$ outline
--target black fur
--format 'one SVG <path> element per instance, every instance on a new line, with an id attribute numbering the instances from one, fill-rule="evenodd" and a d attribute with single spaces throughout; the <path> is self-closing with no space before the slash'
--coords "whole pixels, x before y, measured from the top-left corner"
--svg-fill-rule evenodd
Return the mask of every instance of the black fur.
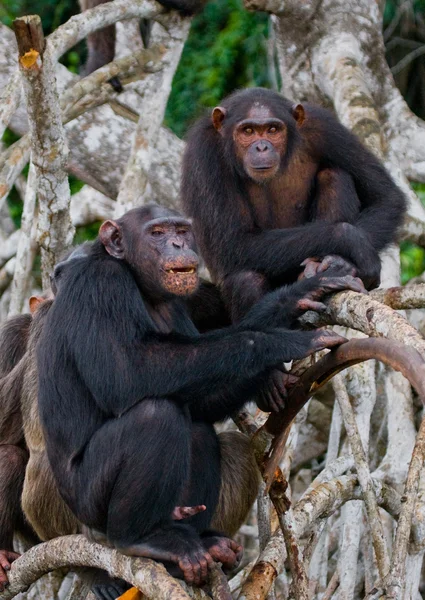
<path id="1" fill-rule="evenodd" d="M 236 92 L 221 103 L 227 112 L 223 124 L 223 132 L 216 131 L 209 115 L 200 119 L 189 133 L 183 165 L 182 198 L 185 211 L 193 219 L 195 235 L 204 259 L 215 280 L 222 283 L 227 277 L 243 272 L 264 276 L 265 289 L 293 281 L 300 272 L 300 262 L 309 257 L 337 254 L 352 262 L 368 288 L 379 284 L 380 262 L 378 252 L 396 239 L 397 230 L 403 220 L 406 204 L 404 196 L 377 158 L 327 110 L 305 103 L 306 121 L 298 127 L 292 113 L 292 103 L 273 91 L 256 88 Z M 248 178 L 236 156 L 232 133 L 234 125 L 243 119 L 256 102 L 270 108 L 273 115 L 285 122 L 288 132 L 287 152 L 282 156 L 281 172 L 285 170 L 301 148 L 307 153 L 317 166 L 313 175 L 304 174 L 300 165 L 299 178 L 310 177 L 310 196 L 299 226 L 277 225 L 273 216 L 273 202 L 285 203 L 285 188 L 273 193 L 265 183 L 268 214 L 261 214 L 261 224 L 251 203 L 247 186 Z M 318 209 L 319 201 L 322 206 L 320 215 Z"/>
<path id="2" fill-rule="evenodd" d="M 216 506 L 220 484 L 220 452 L 213 424 L 238 410 L 261 386 L 269 370 L 284 361 L 303 357 L 317 348 L 326 346 L 321 332 L 295 332 L 275 327 L 289 324 L 298 314 L 295 300 L 318 285 L 317 279 L 271 295 L 238 325 L 200 335 L 189 316 L 185 300 L 180 298 L 153 301 L 136 283 L 144 280 L 145 249 L 138 257 L 133 254 L 131 265 L 108 254 L 98 239 L 88 251 L 88 256 L 74 259 L 63 266 L 59 291 L 47 318 L 38 348 L 39 404 L 49 459 L 61 493 L 76 516 L 86 525 L 104 533 L 112 544 L 129 552 L 165 560 L 169 553 L 181 555 L 201 544 L 199 534 L 207 529 Z M 140 247 L 144 222 L 151 218 L 153 208 L 145 207 L 132 211 L 118 221 L 124 232 L 131 230 L 134 244 Z M 206 504 L 207 510 L 181 523 L 170 521 L 173 507 L 181 505 Z M 171 327 L 169 333 L 159 330 L 156 317 L 166 308 L 171 316 Z M 164 209 L 162 214 L 171 221 L 175 214 Z"/>

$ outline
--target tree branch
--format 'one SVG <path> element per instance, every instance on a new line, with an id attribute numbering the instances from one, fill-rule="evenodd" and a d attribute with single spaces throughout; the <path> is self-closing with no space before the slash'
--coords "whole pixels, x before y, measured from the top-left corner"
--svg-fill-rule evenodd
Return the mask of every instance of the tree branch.
<path id="1" fill-rule="evenodd" d="M 63 128 L 55 77 L 55 59 L 48 49 L 44 50 L 44 39 L 40 18 L 37 16 L 21 17 L 15 21 L 15 29 L 19 50 L 19 62 L 24 84 L 24 91 L 26 99 L 31 137 L 32 159 L 35 168 L 39 206 L 38 235 L 38 242 L 41 248 L 43 289 L 50 289 L 50 280 L 49 276 L 60 256 L 72 243 L 74 232 L 70 217 L 70 193 L 67 172 L 68 149 Z"/>
<path id="2" fill-rule="evenodd" d="M 157 600 L 189 600 L 189 596 L 175 579 L 168 574 L 163 566 L 151 560 L 134 558 L 123 555 L 116 551 L 101 545 L 89 542 L 83 535 L 72 535 L 55 539 L 51 541 L 37 545 L 29 550 L 13 563 L 12 568 L 8 575 L 10 584 L 6 590 L 0 594 L 0 600 L 8 600 L 17 594 L 26 591 L 30 585 L 46 573 L 62 567 L 76 566 L 81 567 L 95 567 L 107 571 L 111 577 L 117 577 L 123 579 L 138 589 L 149 598 Z"/>

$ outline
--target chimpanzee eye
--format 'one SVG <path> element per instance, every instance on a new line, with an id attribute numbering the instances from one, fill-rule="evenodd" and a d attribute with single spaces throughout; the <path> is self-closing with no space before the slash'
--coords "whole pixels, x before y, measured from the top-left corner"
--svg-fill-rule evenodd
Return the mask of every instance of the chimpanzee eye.
<path id="1" fill-rule="evenodd" d="M 248 135 L 251 135 L 253 132 L 253 128 L 249 127 L 245 127 L 243 130 L 244 133 Z"/>
<path id="2" fill-rule="evenodd" d="M 272 133 L 272 134 L 277 132 L 277 127 L 275 126 L 271 126 L 268 131 L 270 132 L 268 133 Z"/>
<path id="3" fill-rule="evenodd" d="M 178 235 L 183 235 L 187 234 L 188 230 L 183 228 L 181 229 L 177 229 L 176 232 Z"/>
<path id="4" fill-rule="evenodd" d="M 164 234 L 164 231 L 162 230 L 156 229 L 158 230 L 152 230 L 151 233 L 152 236 L 160 236 Z"/>

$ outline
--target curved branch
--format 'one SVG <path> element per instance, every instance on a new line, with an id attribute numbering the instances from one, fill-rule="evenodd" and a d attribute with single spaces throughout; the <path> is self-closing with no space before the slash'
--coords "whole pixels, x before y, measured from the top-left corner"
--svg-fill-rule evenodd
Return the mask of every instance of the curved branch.
<path id="1" fill-rule="evenodd" d="M 425 308 L 425 283 L 395 287 L 373 290 L 368 297 L 388 306 L 394 310 L 418 309 Z"/>
<path id="2" fill-rule="evenodd" d="M 106 570 L 110 576 L 121 578 L 137 588 L 149 598 L 157 600 L 189 600 L 190 596 L 185 592 L 178 582 L 169 575 L 163 566 L 151 560 L 128 557 L 116 551 L 101 545 L 90 542 L 82 535 L 70 535 L 37 545 L 29 550 L 13 563 L 11 570 L 8 574 L 10 584 L 4 592 L 0 594 L 0 600 L 7 600 L 22 592 L 26 591 L 31 584 L 47 573 L 62 567 L 76 566 L 81 567 L 93 567 Z"/>
<path id="3" fill-rule="evenodd" d="M 356 474 L 344 475 L 318 485 L 311 485 L 297 503 L 294 509 L 294 518 L 296 525 L 296 534 L 298 538 L 303 538 L 308 534 L 312 526 L 318 519 L 327 518 L 342 507 L 346 502 L 362 499 L 362 491 Z M 394 489 L 373 478 L 373 482 L 378 504 L 386 510 L 394 519 L 398 518 L 401 508 L 401 497 Z"/>
<path id="4" fill-rule="evenodd" d="M 305 322 L 316 326 L 329 325 L 339 325 L 357 330 L 371 337 L 384 337 L 415 348 L 421 355 L 425 356 L 425 341 L 415 328 L 410 325 L 405 318 L 390 308 L 373 299 L 373 295 L 360 295 L 354 292 L 343 292 L 329 299 L 326 312 L 320 314 L 314 313 L 308 313 L 305 318 Z"/>
<path id="5" fill-rule="evenodd" d="M 285 446 L 287 431 L 295 417 L 308 400 L 312 394 L 316 392 L 337 373 L 346 368 L 365 360 L 376 359 L 390 366 L 404 375 L 416 390 L 425 405 L 425 362 L 421 355 L 413 348 L 399 344 L 386 339 L 356 339 L 341 345 L 335 350 L 330 352 L 305 372 L 290 392 L 284 410 L 279 413 L 272 413 L 263 427 L 270 433 L 275 435 L 265 466 L 263 476 L 269 489 L 271 486 Z"/>

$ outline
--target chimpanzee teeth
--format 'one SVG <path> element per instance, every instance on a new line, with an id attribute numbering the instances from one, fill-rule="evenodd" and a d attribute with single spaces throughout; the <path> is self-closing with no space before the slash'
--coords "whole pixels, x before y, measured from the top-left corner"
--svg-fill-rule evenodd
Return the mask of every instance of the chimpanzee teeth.
<path id="1" fill-rule="evenodd" d="M 196 272 L 195 268 L 186 268 L 188 269 L 181 268 L 183 269 L 167 269 L 167 272 L 173 274 L 192 274 Z"/>

